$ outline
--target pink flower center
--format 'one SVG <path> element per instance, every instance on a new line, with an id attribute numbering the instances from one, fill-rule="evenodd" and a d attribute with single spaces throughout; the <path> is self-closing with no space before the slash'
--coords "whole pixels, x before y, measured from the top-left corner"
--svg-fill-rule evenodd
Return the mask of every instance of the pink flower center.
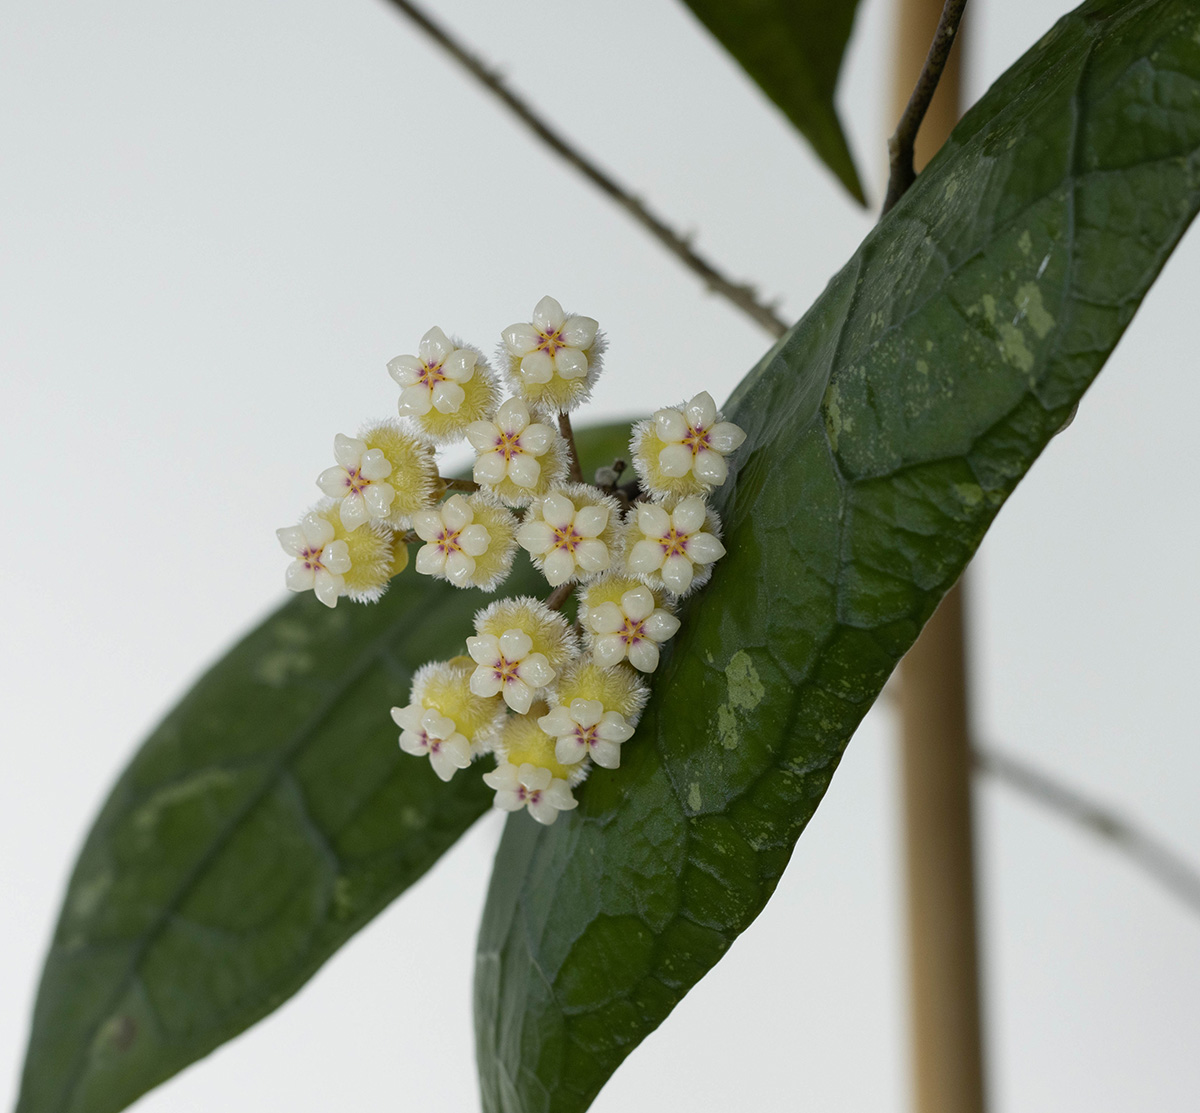
<path id="1" fill-rule="evenodd" d="M 457 540 L 462 530 L 453 530 L 445 529 L 438 536 L 434 543 L 438 551 L 447 555 L 454 552 L 461 551 L 461 547 Z"/>
<path id="2" fill-rule="evenodd" d="M 597 724 L 590 727 L 584 727 L 580 725 L 576 725 L 575 732 L 575 741 L 582 747 L 589 750 L 596 745 L 598 740 L 597 735 Z"/>
<path id="3" fill-rule="evenodd" d="M 518 799 L 526 803 L 535 805 L 541 800 L 541 790 L 529 790 L 523 785 L 519 785 L 517 791 Z"/>
<path id="4" fill-rule="evenodd" d="M 325 570 L 321 560 L 323 552 L 323 548 L 312 548 L 306 547 L 301 550 L 299 558 L 303 563 L 305 569 L 314 571 Z"/>
<path id="5" fill-rule="evenodd" d="M 515 456 L 520 455 L 523 451 L 519 443 L 521 433 L 507 433 L 502 431 L 496 441 L 496 451 L 500 452 L 506 461 L 510 461 Z"/>
<path id="6" fill-rule="evenodd" d="M 518 672 L 520 661 L 509 661 L 501 655 L 497 663 L 493 666 L 495 678 L 503 684 L 511 683 L 519 680 Z"/>
<path id="7" fill-rule="evenodd" d="M 681 442 L 690 449 L 694 457 L 702 450 L 710 447 L 710 439 L 709 430 L 702 427 L 696 428 L 689 425 L 687 433 Z"/>
<path id="8" fill-rule="evenodd" d="M 564 527 L 553 527 L 555 540 L 552 547 L 558 549 L 562 549 L 573 555 L 575 550 L 583 539 L 572 524 Z"/>
<path id="9" fill-rule="evenodd" d="M 690 536 L 685 533 L 679 533 L 672 524 L 666 534 L 658 540 L 663 550 L 665 558 L 677 555 L 686 556 L 686 547 Z"/>
<path id="10" fill-rule="evenodd" d="M 619 632 L 619 636 L 627 646 L 634 644 L 646 638 L 644 631 L 644 620 L 640 620 L 636 621 L 626 617 L 624 628 Z"/>
<path id="11" fill-rule="evenodd" d="M 347 469 L 346 473 L 345 486 L 349 488 L 350 495 L 360 495 L 370 485 L 372 481 L 362 476 L 360 468 L 357 467 L 353 469 Z"/>
<path id="12" fill-rule="evenodd" d="M 537 350 L 545 351 L 549 356 L 554 356 L 557 351 L 568 346 L 562 338 L 562 331 L 560 329 L 550 333 L 539 332 L 540 340 L 537 346 Z"/>
<path id="13" fill-rule="evenodd" d="M 418 374 L 418 383 L 430 389 L 438 382 L 447 380 L 447 376 L 442 373 L 443 360 L 435 364 L 423 362 L 422 369 Z"/>

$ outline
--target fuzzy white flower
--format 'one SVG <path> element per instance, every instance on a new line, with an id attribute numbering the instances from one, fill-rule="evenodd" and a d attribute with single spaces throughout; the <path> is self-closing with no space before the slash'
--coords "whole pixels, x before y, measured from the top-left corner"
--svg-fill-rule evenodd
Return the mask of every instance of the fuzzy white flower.
<path id="1" fill-rule="evenodd" d="M 660 585 L 679 597 L 705 582 L 711 573 L 711 565 L 727 552 L 718 537 L 720 525 L 717 518 L 700 497 L 691 496 L 672 504 L 642 503 L 638 504 L 633 546 L 628 555 L 627 566 L 630 571 L 642 577 L 652 586 Z"/>
<path id="2" fill-rule="evenodd" d="M 415 532 L 426 544 L 418 551 L 415 566 L 418 573 L 446 579 L 459 588 L 478 587 L 491 591 L 508 575 L 515 546 L 515 520 L 509 511 L 495 502 L 493 496 L 478 494 L 469 499 L 457 493 L 433 509 L 416 512 L 412 517 Z"/>
<path id="3" fill-rule="evenodd" d="M 496 791 L 494 806 L 507 811 L 516 811 L 526 807 L 534 819 L 545 825 L 554 824 L 560 811 L 574 810 L 578 804 L 565 780 L 554 777 L 549 769 L 523 764 L 518 767 L 505 762 L 493 771 L 483 775 L 484 782 Z"/>
<path id="4" fill-rule="evenodd" d="M 675 408 L 658 409 L 650 420 L 635 424 L 631 444 L 633 461 L 644 488 L 658 495 L 703 494 L 724 483 L 728 472 L 726 457 L 744 442 L 746 434 L 739 426 L 723 420 L 708 392 L 702 392 Z"/>
<path id="5" fill-rule="evenodd" d="M 603 667 L 612 667 L 627 657 L 633 667 L 648 674 L 657 670 L 660 654 L 659 645 L 673 637 L 680 627 L 680 620 L 666 610 L 656 606 L 653 591 L 642 585 L 623 593 L 618 602 L 607 601 L 588 609 L 584 625 L 593 635 L 591 646 L 594 659 Z"/>
<path id="6" fill-rule="evenodd" d="M 428 755 L 434 771 L 442 781 L 449 781 L 457 769 L 467 768 L 472 762 L 472 749 L 470 741 L 457 730 L 454 719 L 441 714 L 435 709 L 426 709 L 417 703 L 403 708 L 391 708 L 392 719 L 403 729 L 399 741 L 401 749 L 416 756 Z"/>
<path id="7" fill-rule="evenodd" d="M 581 485 L 550 493 L 533 505 L 528 518 L 516 533 L 517 542 L 527 550 L 552 587 L 603 571 L 613 563 L 610 547 L 617 542 L 615 525 L 618 514 L 615 502 L 596 493 L 584 493 Z"/>
<path id="8" fill-rule="evenodd" d="M 422 417 L 434 409 L 444 414 L 455 414 L 465 399 L 463 384 L 471 380 L 475 373 L 477 354 L 471 349 L 457 347 L 439 327 L 435 326 L 425 333 L 419 343 L 417 356 L 407 355 L 397 356 L 388 363 L 388 371 L 401 388 L 399 407 L 401 416 Z"/>
<path id="9" fill-rule="evenodd" d="M 500 406 L 492 420 L 474 422 L 466 430 L 467 437 L 478 454 L 473 471 L 474 482 L 486 485 L 507 501 L 524 503 L 547 490 L 549 483 L 560 481 L 566 474 L 565 445 L 554 428 L 544 423 L 531 422 L 529 409 L 520 398 L 510 398 Z"/>
<path id="10" fill-rule="evenodd" d="M 477 665 L 470 681 L 470 690 L 478 695 L 486 697 L 502 694 L 505 703 L 519 714 L 527 713 L 532 703 L 535 692 L 552 682 L 556 674 L 544 654 L 533 651 L 533 641 L 527 633 L 518 629 L 508 629 L 498 637 L 486 634 L 467 637 L 468 652 Z"/>
<path id="11" fill-rule="evenodd" d="M 599 766 L 615 770 L 620 765 L 620 745 L 634 735 L 634 729 L 619 712 L 606 712 L 600 700 L 574 699 L 569 706 L 558 706 L 537 720 L 540 728 L 556 739 L 555 756 L 564 765 L 577 763 L 589 757 Z"/>
<path id="12" fill-rule="evenodd" d="M 340 510 L 341 521 L 347 529 L 352 530 L 371 519 L 387 519 L 396 494 L 393 486 L 385 481 L 393 470 L 383 451 L 377 448 L 369 449 L 364 441 L 337 433 L 334 443 L 334 453 L 337 465 L 322 472 L 317 480 L 318 485 L 329 497 L 341 499 Z"/>
<path id="13" fill-rule="evenodd" d="M 307 513 L 298 525 L 277 530 L 277 536 L 285 552 L 295 558 L 286 570 L 285 582 L 288 589 L 295 592 L 312 590 L 324 605 L 333 608 L 345 588 L 344 576 L 351 568 L 349 549 L 346 540 L 334 540 L 335 528 L 326 518 L 316 513 Z"/>
<path id="14" fill-rule="evenodd" d="M 565 412 L 574 408 L 587 397 L 598 373 L 598 357 L 604 342 L 598 336 L 598 322 L 591 318 L 579 315 L 566 315 L 558 301 L 548 295 L 540 300 L 534 310 L 531 322 L 521 322 L 511 325 L 502 331 L 503 349 L 508 359 L 509 376 L 515 391 L 524 399 L 545 412 Z"/>

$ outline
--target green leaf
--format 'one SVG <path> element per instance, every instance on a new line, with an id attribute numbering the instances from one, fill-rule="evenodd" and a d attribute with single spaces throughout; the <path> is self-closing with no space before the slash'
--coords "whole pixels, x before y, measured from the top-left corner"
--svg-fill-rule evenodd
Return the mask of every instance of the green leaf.
<path id="1" fill-rule="evenodd" d="M 683 628 L 655 678 L 652 701 L 616 772 L 592 777 L 579 792 L 580 807 L 547 830 L 516 813 L 502 840 L 479 941 L 476 980 L 477 1051 L 488 1113 L 574 1113 L 585 1108 L 621 1061 L 721 956 L 764 907 L 851 734 L 944 592 L 954 583 L 1004 500 L 1066 418 L 1116 343 L 1200 202 L 1200 12 L 1193 0 L 1089 3 L 1062 21 L 987 93 L 905 198 L 876 228 L 808 315 L 750 373 L 725 410 L 749 432 L 735 480 L 719 491 L 729 551 L 708 587 L 685 608 Z"/>
<path id="2" fill-rule="evenodd" d="M 850 36 L 858 0 L 685 0 L 689 8 L 805 137 L 822 160 L 860 204 L 866 200 L 833 100 L 843 55 Z"/>
<path id="3" fill-rule="evenodd" d="M 353 934 L 424 873 L 488 807 L 492 795 L 476 774 L 441 783 L 427 763 L 400 753 L 388 709 L 407 700 L 411 675 L 424 662 L 461 653 L 475 611 L 491 597 L 420 577 L 409 568 L 376 607 L 344 603 L 329 611 L 307 593 L 287 602 L 210 670 L 149 738 L 117 783 L 85 843 L 67 892 L 38 995 L 17 1113 L 112 1113 L 281 1005 Z M 579 448 L 596 464 L 627 452 L 628 425 L 583 432 Z M 544 581 L 522 556 L 505 588 L 512 594 L 545 592 Z"/>

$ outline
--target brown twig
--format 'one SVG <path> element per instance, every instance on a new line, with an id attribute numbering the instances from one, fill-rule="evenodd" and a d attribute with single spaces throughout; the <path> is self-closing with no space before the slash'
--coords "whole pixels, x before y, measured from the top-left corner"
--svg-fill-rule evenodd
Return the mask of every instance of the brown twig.
<path id="1" fill-rule="evenodd" d="M 888 188 L 881 215 L 886 214 L 915 181 L 914 152 L 916 137 L 937 87 L 956 37 L 967 0 L 945 0 L 941 16 L 920 75 L 894 133 L 889 140 L 890 174 Z"/>
<path id="2" fill-rule="evenodd" d="M 1200 872 L 1153 835 L 1115 811 L 1091 800 L 1076 790 L 1017 759 L 992 749 L 975 749 L 973 759 L 977 768 L 1055 812 L 1062 818 L 1078 824 L 1088 831 L 1106 840 L 1195 911 L 1200 912 Z"/>
<path id="3" fill-rule="evenodd" d="M 783 336 L 789 325 L 769 305 L 759 300 L 752 286 L 731 280 L 710 261 L 693 249 L 688 240 L 651 211 L 642 201 L 581 151 L 570 143 L 507 86 L 500 75 L 410 0 L 387 0 L 461 65 L 499 100 L 549 148 L 623 209 L 689 269 L 701 278 L 709 290 L 725 298 L 775 337 Z"/>
<path id="4" fill-rule="evenodd" d="M 583 472 L 577 449 L 569 416 L 567 413 L 559 413 L 558 418 L 558 424 L 560 432 L 568 447 L 569 459 L 569 478 L 576 483 L 583 482 Z"/>
<path id="5" fill-rule="evenodd" d="M 449 491 L 458 491 L 470 493 L 477 492 L 480 488 L 479 484 L 471 480 L 455 478 L 451 478 L 441 477 L 444 490 Z"/>
<path id="6" fill-rule="evenodd" d="M 551 611 L 557 611 L 561 609 L 576 587 L 576 583 L 573 581 L 559 585 L 547 598 L 546 605 Z"/>

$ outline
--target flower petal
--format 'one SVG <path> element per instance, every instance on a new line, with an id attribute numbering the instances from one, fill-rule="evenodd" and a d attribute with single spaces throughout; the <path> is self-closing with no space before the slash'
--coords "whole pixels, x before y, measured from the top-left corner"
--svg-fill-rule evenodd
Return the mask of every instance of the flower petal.
<path id="1" fill-rule="evenodd" d="M 707 533 L 698 533 L 691 537 L 686 544 L 687 555 L 694 562 L 700 564 L 710 564 L 726 554 L 726 550 L 721 541 L 711 534 Z"/>
<path id="2" fill-rule="evenodd" d="M 435 542 L 444 531 L 445 527 L 440 513 L 435 510 L 421 510 L 415 512 L 412 517 L 414 529 L 422 540 L 428 542 Z"/>
<path id="3" fill-rule="evenodd" d="M 591 757 L 595 764 L 607 769 L 617 769 L 620 764 L 620 745 L 612 741 L 599 739 L 591 746 Z"/>
<path id="4" fill-rule="evenodd" d="M 746 432 L 735 424 L 728 422 L 718 422 L 709 431 L 708 438 L 710 446 L 716 451 L 725 454 L 735 451 L 746 439 Z"/>
<path id="5" fill-rule="evenodd" d="M 664 559 L 664 553 L 661 545 L 651 540 L 644 540 L 637 543 L 627 557 L 627 566 L 629 570 L 637 574 L 647 574 L 655 572 L 662 566 Z"/>
<path id="6" fill-rule="evenodd" d="M 422 385 L 414 385 L 405 388 L 401 393 L 398 405 L 398 409 L 401 416 L 423 416 L 429 412 L 432 407 L 431 393 L 428 388 Z"/>
<path id="7" fill-rule="evenodd" d="M 586 349 L 593 343 L 598 329 L 598 322 L 594 319 L 580 315 L 573 315 L 565 320 L 562 329 L 562 339 L 573 348 Z"/>
<path id="8" fill-rule="evenodd" d="M 488 452 L 494 449 L 496 444 L 500 437 L 501 429 L 495 422 L 483 420 L 470 423 L 465 430 L 465 434 L 472 447 L 478 452 Z"/>
<path id="9" fill-rule="evenodd" d="M 388 361 L 387 368 L 389 374 L 397 384 L 403 388 L 413 385 L 418 382 L 420 376 L 424 369 L 424 363 L 414 355 L 400 355 Z"/>
<path id="10" fill-rule="evenodd" d="M 702 528 L 706 520 L 707 514 L 707 509 L 703 499 L 696 497 L 690 497 L 684 499 L 677 504 L 671 516 L 672 524 L 679 533 L 691 534 Z"/>
<path id="11" fill-rule="evenodd" d="M 542 653 L 531 653 L 522 660 L 518 670 L 518 674 L 521 680 L 535 688 L 541 688 L 551 684 L 557 674 Z"/>
<path id="12" fill-rule="evenodd" d="M 607 546 L 598 539 L 585 539 L 577 544 L 574 555 L 574 560 L 578 567 L 588 573 L 595 573 L 607 569 L 611 563 L 611 557 Z"/>
<path id="13" fill-rule="evenodd" d="M 441 369 L 443 375 L 457 383 L 467 382 L 473 377 L 477 359 L 476 353 L 468 349 L 457 349 L 446 358 Z"/>
<path id="14" fill-rule="evenodd" d="M 661 471 L 667 476 L 677 478 L 687 475 L 692 470 L 693 462 L 693 454 L 690 448 L 682 444 L 672 443 L 663 448 L 658 455 L 658 464 Z"/>
<path id="15" fill-rule="evenodd" d="M 492 451 L 479 456 L 473 468 L 473 479 L 478 483 L 493 485 L 502 481 L 509 472 L 509 464 L 501 453 Z"/>
<path id="16" fill-rule="evenodd" d="M 467 636 L 466 643 L 469 656 L 480 665 L 488 667 L 494 667 L 499 663 L 501 656 L 498 639 L 492 635 Z"/>
<path id="17" fill-rule="evenodd" d="M 287 568 L 285 572 L 285 585 L 288 590 L 298 592 L 312 590 L 314 586 L 315 572 L 311 567 L 306 567 L 302 561 L 293 561 Z"/>
<path id="18" fill-rule="evenodd" d="M 532 489 L 536 487 L 541 474 L 541 464 L 531 456 L 521 455 L 516 455 L 507 464 L 508 475 L 515 485 L 528 489 Z"/>
<path id="19" fill-rule="evenodd" d="M 679 619 L 665 610 L 657 609 L 643 622 L 643 632 L 650 638 L 657 642 L 662 642 L 671 638 L 678 632 L 681 624 Z"/>
<path id="20" fill-rule="evenodd" d="M 472 557 L 478 557 L 486 553 L 491 542 L 491 536 L 486 527 L 478 523 L 473 523 L 463 529 L 458 538 L 458 543 L 463 552 Z"/>
<path id="21" fill-rule="evenodd" d="M 555 537 L 552 529 L 545 522 L 534 520 L 523 523 L 516 532 L 516 539 L 519 544 L 533 555 L 541 555 L 550 550 L 554 543 Z"/>
<path id="22" fill-rule="evenodd" d="M 578 698 L 571 701 L 569 709 L 570 716 L 580 727 L 589 728 L 600 723 L 605 714 L 603 702 L 596 700 L 591 700 Z"/>
<path id="23" fill-rule="evenodd" d="M 527 385 L 540 385 L 548 383 L 553 379 L 555 368 L 553 359 L 544 351 L 534 351 L 522 357 L 520 365 L 520 374 Z"/>
<path id="24" fill-rule="evenodd" d="M 538 718 L 538 726 L 547 734 L 553 737 L 558 737 L 573 733 L 576 724 L 567 707 L 560 706 L 552 709 L 545 715 Z"/>
<path id="25" fill-rule="evenodd" d="M 557 332 L 565 323 L 565 316 L 559 301 L 548 295 L 540 299 L 534 309 L 532 317 L 532 325 L 544 333 Z"/>
<path id="26" fill-rule="evenodd" d="M 473 694 L 483 697 L 492 697 L 498 694 L 504 686 L 502 682 L 497 676 L 494 668 L 481 665 L 473 672 L 469 682 L 469 689 Z"/>
<path id="27" fill-rule="evenodd" d="M 339 577 L 350 570 L 351 560 L 347 543 L 344 539 L 331 542 L 322 549 L 321 562 L 330 573 Z"/>
<path id="28" fill-rule="evenodd" d="M 362 454 L 359 464 L 360 473 L 365 478 L 374 482 L 388 478 L 392 471 L 392 466 L 381 449 L 369 449 Z"/>
<path id="29" fill-rule="evenodd" d="M 641 621 L 649 617 L 655 609 L 655 602 L 653 593 L 646 586 L 639 586 L 626 592 L 621 596 L 620 609 L 626 616 L 635 621 Z"/>
<path id="30" fill-rule="evenodd" d="M 660 658 L 660 652 L 656 643 L 648 639 L 641 639 L 629 646 L 628 657 L 631 665 L 640 671 L 646 673 L 652 673 L 657 669 Z"/>
<path id="31" fill-rule="evenodd" d="M 371 517 L 381 517 L 386 516 L 395 497 L 395 490 L 390 484 L 383 482 L 373 482 L 362 494 Z"/>
<path id="32" fill-rule="evenodd" d="M 418 550 L 415 562 L 415 569 L 418 574 L 433 576 L 442 576 L 445 570 L 446 554 L 437 546 L 433 544 L 425 544 Z"/>
<path id="33" fill-rule="evenodd" d="M 680 555 L 674 555 L 667 558 L 662 567 L 661 574 L 664 583 L 671 592 L 681 595 L 687 591 L 690 586 L 694 576 L 693 564 L 687 557 Z"/>
<path id="34" fill-rule="evenodd" d="M 519 661 L 531 654 L 533 647 L 532 638 L 522 630 L 513 628 L 505 631 L 498 640 L 498 647 L 500 652 L 507 661 Z"/>
<path id="35" fill-rule="evenodd" d="M 609 510 L 604 504 L 594 506 L 582 506 L 574 516 L 574 528 L 583 538 L 595 538 L 599 536 L 608 524 Z"/>
<path id="36" fill-rule="evenodd" d="M 563 380 L 576 380 L 586 376 L 588 369 L 588 360 L 584 353 L 574 348 L 568 347 L 559 350 L 553 358 L 557 373 Z"/>
<path id="37" fill-rule="evenodd" d="M 522 356 L 536 349 L 542 339 L 535 328 L 530 323 L 522 322 L 511 325 L 502 331 L 502 341 L 512 356 Z"/>
<path id="38" fill-rule="evenodd" d="M 573 555 L 561 548 L 555 548 L 545 555 L 542 569 L 548 583 L 553 587 L 557 587 L 571 579 L 576 574 L 576 563 Z"/>
<path id="39" fill-rule="evenodd" d="M 476 568 L 476 562 L 473 557 L 462 551 L 454 551 L 447 555 L 445 563 L 445 576 L 453 584 L 458 587 L 469 587 Z"/>
<path id="40" fill-rule="evenodd" d="M 418 349 L 421 356 L 427 363 L 437 364 L 443 362 L 456 348 L 440 327 L 434 326 L 425 333 L 419 342 Z"/>
<path id="41" fill-rule="evenodd" d="M 314 592 L 321 603 L 330 608 L 335 608 L 344 583 L 340 575 L 334 575 L 326 571 L 319 571 L 315 573 L 314 584 Z"/>
<path id="42" fill-rule="evenodd" d="M 302 518 L 299 526 L 309 547 L 313 549 L 320 549 L 334 537 L 334 529 L 331 523 L 321 515 L 314 513 L 308 513 Z"/>
<path id="43" fill-rule="evenodd" d="M 548 495 L 543 498 L 540 505 L 541 518 L 549 525 L 559 529 L 563 529 L 571 525 L 576 513 L 576 509 L 572 501 L 564 495 L 556 492 Z"/>
<path id="44" fill-rule="evenodd" d="M 289 555 L 298 556 L 308 546 L 303 531 L 299 526 L 283 527 L 276 530 L 277 537 L 284 551 Z"/>
<path id="45" fill-rule="evenodd" d="M 673 409 L 660 409 L 653 415 L 654 429 L 660 440 L 667 443 L 680 442 L 688 435 L 688 428 L 687 423 L 680 411 Z"/>
<path id="46" fill-rule="evenodd" d="M 624 615 L 630 613 L 612 602 L 605 602 L 588 610 L 586 624 L 595 634 L 616 634 L 622 627 L 624 623 Z M 621 598 L 623 605 L 626 596 L 634 593 L 630 592 Z"/>
<path id="47" fill-rule="evenodd" d="M 502 430 L 509 435 L 519 434 L 529 425 L 530 415 L 528 409 L 523 400 L 515 396 L 506 400 L 496 411 L 495 419 L 498 430 Z"/>
<path id="48" fill-rule="evenodd" d="M 615 634 L 598 636 L 593 640 L 591 649 L 594 661 L 604 668 L 609 668 L 617 664 L 626 657 L 626 644 L 623 639 Z"/>
<path id="49" fill-rule="evenodd" d="M 368 510 L 362 495 L 352 494 L 347 496 L 340 502 L 340 515 L 343 526 L 349 531 L 353 531 L 368 520 L 369 516 Z"/>
<path id="50" fill-rule="evenodd" d="M 651 538 L 664 536 L 669 530 L 671 523 L 671 519 L 664 508 L 660 505 L 648 503 L 640 503 L 637 509 L 637 524 L 642 533 Z"/>
<path id="51" fill-rule="evenodd" d="M 719 486 L 724 483 L 728 472 L 728 467 L 722 454 L 703 448 L 696 456 L 693 465 L 693 473 L 703 482 Z"/>
<path id="52" fill-rule="evenodd" d="M 432 404 L 440 413 L 449 414 L 456 414 L 465 400 L 465 391 L 458 383 L 451 381 L 440 381 L 434 385 L 431 395 Z"/>
<path id="53" fill-rule="evenodd" d="M 525 682 L 518 678 L 512 678 L 503 685 L 503 698 L 506 704 L 515 712 L 522 715 L 527 714 L 533 700 L 533 691 Z"/>
<path id="54" fill-rule="evenodd" d="M 473 522 L 474 512 L 465 498 L 460 494 L 455 494 L 445 501 L 440 507 L 441 517 L 447 528 L 452 532 L 460 531 Z"/>
<path id="55" fill-rule="evenodd" d="M 696 429 L 706 429 L 716 421 L 716 407 L 713 399 L 707 391 L 702 391 L 693 397 L 684 408 L 684 416 L 691 426 Z"/>
<path id="56" fill-rule="evenodd" d="M 518 443 L 523 452 L 536 456 L 542 455 L 547 451 L 557 435 L 557 431 L 548 425 L 540 423 L 522 425 Z"/>

